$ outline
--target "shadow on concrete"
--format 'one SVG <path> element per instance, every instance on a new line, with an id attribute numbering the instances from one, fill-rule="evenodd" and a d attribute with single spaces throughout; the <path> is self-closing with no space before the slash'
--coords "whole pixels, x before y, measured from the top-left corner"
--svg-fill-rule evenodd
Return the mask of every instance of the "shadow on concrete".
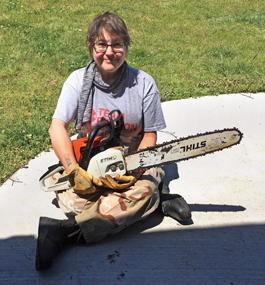
<path id="1" fill-rule="evenodd" d="M 192 212 L 234 212 L 245 211 L 246 209 L 246 208 L 242 206 L 230 205 L 224 205 L 206 204 L 189 204 L 189 206 Z"/>
<path id="2" fill-rule="evenodd" d="M 136 223 L 115 236 L 111 236 L 99 242 L 84 246 L 71 246 L 58 255 L 51 270 L 40 272 L 35 271 L 35 253 L 36 239 L 32 236 L 16 236 L 0 240 L 0 280 L 1 284 L 59 284 L 110 284 L 219 284 L 264 284 L 265 278 L 264 266 L 265 258 L 265 225 L 243 225 L 227 227 L 192 229 L 176 225 L 176 230 L 145 231 L 161 221 L 161 217 L 158 213 L 154 213 L 147 219 Z"/>

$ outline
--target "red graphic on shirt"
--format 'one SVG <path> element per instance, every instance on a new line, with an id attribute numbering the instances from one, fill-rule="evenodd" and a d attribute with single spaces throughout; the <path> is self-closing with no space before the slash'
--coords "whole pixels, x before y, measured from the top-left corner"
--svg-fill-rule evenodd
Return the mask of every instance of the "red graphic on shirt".
<path id="1" fill-rule="evenodd" d="M 136 131 L 137 127 L 137 124 L 130 124 L 126 123 L 125 125 L 124 123 L 124 129 L 128 131 Z"/>
<path id="2" fill-rule="evenodd" d="M 93 109 L 92 108 L 91 123 L 92 125 L 97 124 L 104 120 L 109 120 L 108 116 L 110 112 L 110 110 L 102 108 L 98 108 L 98 112 L 97 112 Z M 125 123 L 124 125 L 124 129 L 127 131 L 136 131 L 137 129 L 137 124 L 138 123 L 134 124 Z M 112 118 L 115 119 L 118 117 L 118 113 L 116 112 L 115 111 L 112 115 Z M 125 122 L 125 115 L 123 112 L 122 115 Z"/>
<path id="3" fill-rule="evenodd" d="M 96 121 L 96 111 L 95 113 L 94 109 L 92 109 L 91 120 L 92 123 L 95 119 Z"/>

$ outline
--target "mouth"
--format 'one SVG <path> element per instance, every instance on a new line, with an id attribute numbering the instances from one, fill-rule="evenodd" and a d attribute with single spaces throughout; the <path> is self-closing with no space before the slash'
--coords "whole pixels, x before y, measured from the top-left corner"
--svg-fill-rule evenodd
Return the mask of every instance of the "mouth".
<path id="1" fill-rule="evenodd" d="M 104 58 L 104 61 L 109 62 L 111 62 L 115 59 L 111 58 Z"/>

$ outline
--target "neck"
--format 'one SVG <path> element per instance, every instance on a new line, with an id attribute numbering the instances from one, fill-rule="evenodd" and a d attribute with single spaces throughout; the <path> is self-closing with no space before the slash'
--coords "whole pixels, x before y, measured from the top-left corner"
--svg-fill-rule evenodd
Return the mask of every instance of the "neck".
<path id="1" fill-rule="evenodd" d="M 115 75 L 117 74 L 109 74 L 111 75 L 106 74 L 102 75 L 104 74 L 100 74 L 100 75 L 102 79 L 105 83 L 110 85 L 111 84 L 118 78 L 119 74 Z"/>
<path id="2" fill-rule="evenodd" d="M 116 72 L 112 73 L 102 72 L 98 69 L 98 71 L 102 79 L 105 83 L 110 85 L 111 84 L 120 76 L 122 69 L 123 68 L 119 68 Z"/>

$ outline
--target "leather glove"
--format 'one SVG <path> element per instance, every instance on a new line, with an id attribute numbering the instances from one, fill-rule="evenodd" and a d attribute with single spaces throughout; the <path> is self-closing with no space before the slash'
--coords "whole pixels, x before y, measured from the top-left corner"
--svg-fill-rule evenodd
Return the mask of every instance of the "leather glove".
<path id="1" fill-rule="evenodd" d="M 100 187 L 104 186 L 102 182 L 91 174 L 86 171 L 79 166 L 79 164 L 76 164 L 76 165 L 68 175 L 69 181 L 73 189 L 76 193 L 83 194 L 88 194 L 93 193 L 97 190 L 96 189 L 95 185 Z"/>
<path id="2" fill-rule="evenodd" d="M 129 176 L 121 175 L 117 174 L 114 180 L 110 175 L 106 175 L 106 178 L 102 177 L 100 177 L 100 179 L 104 186 L 105 187 L 113 189 L 120 190 L 127 188 L 131 186 L 140 178 L 142 174 L 137 172 L 133 173 Z"/>

